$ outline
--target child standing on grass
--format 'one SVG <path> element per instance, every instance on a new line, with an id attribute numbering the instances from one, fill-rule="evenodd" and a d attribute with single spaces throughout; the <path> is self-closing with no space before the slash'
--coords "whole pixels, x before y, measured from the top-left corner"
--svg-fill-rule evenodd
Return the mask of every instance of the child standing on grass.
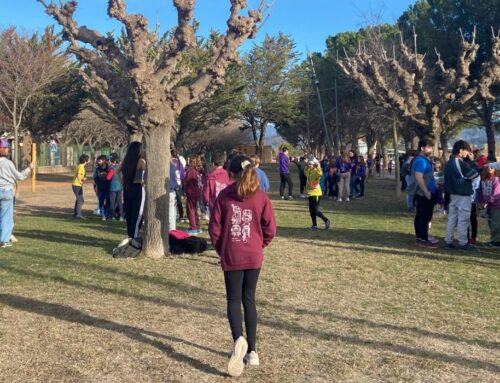
<path id="1" fill-rule="evenodd" d="M 202 192 L 200 185 L 203 166 L 200 157 L 193 157 L 189 159 L 185 177 L 183 181 L 186 197 L 186 204 L 189 223 L 190 228 L 187 232 L 192 235 L 203 233 L 200 226 L 200 218 L 198 210 L 198 204 L 201 198 Z"/>
<path id="2" fill-rule="evenodd" d="M 312 222 L 311 230 L 315 231 L 318 230 L 317 221 L 317 217 L 319 217 L 324 221 L 325 229 L 329 229 L 331 224 L 329 219 L 321 212 L 319 211 L 319 207 L 322 195 L 322 191 L 320 183 L 323 173 L 317 158 L 311 157 L 305 170 L 305 174 L 307 178 L 307 194 L 309 202 L 309 210 Z"/>
<path id="3" fill-rule="evenodd" d="M 83 190 L 83 185 L 86 179 L 86 166 L 89 161 L 89 156 L 85 154 L 82 154 L 79 159 L 79 164 L 75 171 L 75 175 L 72 182 L 72 189 L 76 199 L 75 201 L 73 218 L 78 219 L 83 219 L 82 212 L 82 208 L 84 203 Z"/>
<path id="4" fill-rule="evenodd" d="M 220 192 L 226 188 L 231 182 L 227 171 L 223 167 L 225 161 L 224 157 L 220 154 L 215 154 L 212 160 L 214 168 L 208 175 L 205 180 L 203 191 L 203 201 L 208 207 L 210 213 Z"/>
<path id="5" fill-rule="evenodd" d="M 272 205 L 268 195 L 260 190 L 256 172 L 249 157 L 238 155 L 229 163 L 229 170 L 232 178 L 236 181 L 221 192 L 214 205 L 209 225 L 209 232 L 212 243 L 220 258 L 225 280 L 228 318 L 231 329 L 233 341 L 232 353 L 228 365 L 228 375 L 235 377 L 240 376 L 243 371 L 245 362 L 248 366 L 259 366 L 259 361 L 256 346 L 257 314 L 255 300 L 255 296 L 258 279 L 263 261 L 263 249 L 270 244 L 276 233 L 276 225 Z M 247 340 L 243 336 L 241 308 L 242 303 L 244 308 L 245 325 Z"/>
<path id="6" fill-rule="evenodd" d="M 106 155 L 102 155 L 97 158 L 97 166 L 94 173 L 94 182 L 96 186 L 96 190 L 99 202 L 99 208 L 101 216 L 103 221 L 105 221 L 112 218 L 112 211 L 110 205 L 110 189 L 111 179 L 113 176 L 114 172 L 108 164 Z"/>
<path id="7" fill-rule="evenodd" d="M 479 201 L 486 210 L 489 228 L 490 228 L 491 240 L 488 245 L 492 247 L 500 247 L 500 179 L 497 177 L 493 168 L 487 166 L 483 168 L 481 175 L 481 183 L 479 189 Z"/>
<path id="8" fill-rule="evenodd" d="M 117 153 L 112 153 L 110 156 L 110 169 L 111 173 L 110 188 L 110 203 L 111 211 L 110 213 L 111 217 L 115 217 L 122 222 L 124 221 L 123 200 L 123 187 L 121 179 L 122 175 L 118 174 L 117 170 L 119 166 L 119 158 Z"/>
<path id="9" fill-rule="evenodd" d="M 256 171 L 257 176 L 259 180 L 261 190 L 267 193 L 270 189 L 270 183 L 268 178 L 266 174 L 260 167 L 260 157 L 256 155 L 251 155 L 250 158 L 254 167 Z M 300 166 L 298 164 L 299 168 L 299 172 L 300 170 Z"/>

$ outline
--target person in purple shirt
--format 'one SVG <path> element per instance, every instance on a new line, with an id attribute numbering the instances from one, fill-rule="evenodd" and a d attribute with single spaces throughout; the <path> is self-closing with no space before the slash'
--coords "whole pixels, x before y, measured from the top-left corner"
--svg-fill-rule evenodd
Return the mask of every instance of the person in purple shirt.
<path id="1" fill-rule="evenodd" d="M 358 165 L 356 169 L 356 177 L 354 186 L 355 188 L 355 192 L 357 192 L 357 197 L 360 198 L 364 198 L 365 182 L 367 174 L 367 166 L 366 164 L 363 156 L 359 156 L 358 159 Z"/>
<path id="2" fill-rule="evenodd" d="M 283 147 L 282 152 L 280 152 L 278 157 L 278 161 L 280 176 L 280 195 L 281 199 L 285 199 L 284 193 L 285 187 L 288 183 L 288 195 L 287 199 L 289 200 L 293 199 L 292 194 L 293 188 L 293 184 L 292 179 L 290 173 L 290 164 L 289 153 L 287 147 Z"/>
<path id="3" fill-rule="evenodd" d="M 349 151 L 349 156 L 351 163 L 351 175 L 349 187 L 349 195 L 351 198 L 355 196 L 355 189 L 354 185 L 356 180 L 356 175 L 358 163 L 358 157 L 353 149 Z"/>
<path id="4" fill-rule="evenodd" d="M 340 157 L 337 158 L 336 165 L 337 170 L 340 176 L 340 179 L 338 189 L 339 190 L 338 195 L 338 202 L 342 202 L 342 199 L 345 198 L 345 201 L 350 202 L 349 193 L 349 189 L 351 174 L 351 162 L 349 156 L 347 152 L 343 151 Z"/>

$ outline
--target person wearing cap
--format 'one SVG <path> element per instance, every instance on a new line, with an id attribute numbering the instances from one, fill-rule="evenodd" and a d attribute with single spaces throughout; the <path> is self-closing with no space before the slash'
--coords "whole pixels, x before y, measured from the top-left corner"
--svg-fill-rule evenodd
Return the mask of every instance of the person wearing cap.
<path id="1" fill-rule="evenodd" d="M 13 162 L 9 159 L 10 151 L 9 144 L 6 139 L 0 139 L 0 247 L 5 247 L 12 246 L 11 239 L 14 223 L 13 217 L 14 207 L 14 198 L 16 182 L 26 179 L 30 174 L 35 164 L 30 163 L 28 167 L 22 171 L 17 170 Z"/>
<path id="2" fill-rule="evenodd" d="M 309 210 L 312 222 L 311 230 L 315 231 L 318 230 L 317 221 L 317 217 L 319 217 L 324 221 L 325 229 L 329 229 L 331 224 L 329 219 L 319 210 L 320 201 L 323 194 L 320 183 L 323 173 L 319 162 L 316 158 L 312 157 L 308 160 L 308 165 L 305 170 L 305 174 L 307 179 L 307 184 L 306 188 L 309 204 Z"/>

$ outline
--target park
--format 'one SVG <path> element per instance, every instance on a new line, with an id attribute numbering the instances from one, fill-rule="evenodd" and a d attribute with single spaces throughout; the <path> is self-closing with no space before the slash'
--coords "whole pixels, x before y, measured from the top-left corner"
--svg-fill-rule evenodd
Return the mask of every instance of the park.
<path id="1" fill-rule="evenodd" d="M 500 120 L 500 1 L 489 0 L 473 7 L 469 1 L 387 1 L 393 18 L 377 14 L 339 30 L 327 25 L 319 45 L 302 50 L 300 36 L 280 25 L 280 17 L 297 17 L 283 2 L 228 0 L 212 6 L 205 0 L 175 0 L 167 3 L 171 19 L 162 19 L 159 11 L 129 0 L 108 0 L 93 11 L 85 1 L 26 0 L 27 10 L 38 18 L 23 24 L 14 16 L 22 11 L 0 5 L 0 289 L 0 382 L 216 382 L 236 380 L 243 382 L 498 382 L 500 375 L 500 286 L 498 129 Z M 208 250 L 174 255 L 171 230 L 204 243 Z M 235 335 L 233 299 L 245 313 L 241 337 Z M 257 245 L 256 266 L 238 268 L 238 251 L 248 257 Z M 110 202 L 109 184 L 119 183 L 124 206 Z M 119 245 L 129 250 L 136 238 L 141 245 L 130 257 L 116 251 Z M 237 300 L 231 290 L 237 273 L 244 275 Z M 252 342 L 248 322 L 256 321 L 257 347 Z M 258 269 L 252 296 L 247 278 Z M 228 179 L 223 189 L 215 180 L 215 171 Z M 248 355 L 258 350 L 256 364 Z M 216 15 L 204 21 L 204 12 Z M 252 303 L 258 316 L 251 318 Z"/>

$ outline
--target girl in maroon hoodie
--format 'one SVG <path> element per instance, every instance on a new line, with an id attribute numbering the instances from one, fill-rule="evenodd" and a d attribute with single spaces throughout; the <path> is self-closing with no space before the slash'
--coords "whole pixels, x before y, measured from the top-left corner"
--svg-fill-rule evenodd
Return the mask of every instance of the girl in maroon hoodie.
<path id="1" fill-rule="evenodd" d="M 203 189 L 203 202 L 209 207 L 209 211 L 210 215 L 216 199 L 221 191 L 233 182 L 229 179 L 228 171 L 223 168 L 224 162 L 225 162 L 224 158 L 221 154 L 217 154 L 213 156 L 213 161 L 214 168 L 210 174 L 206 177 Z"/>
<path id="2" fill-rule="evenodd" d="M 240 376 L 245 364 L 252 366 L 259 366 L 259 360 L 255 347 L 256 339 L 257 317 L 255 301 L 255 295 L 258 278 L 263 261 L 263 250 L 271 241 L 276 233 L 276 227 L 274 214 L 271 202 L 267 194 L 261 191 L 257 175 L 249 157 L 239 155 L 232 160 L 229 166 L 230 175 L 236 182 L 220 192 L 213 208 L 209 226 L 209 232 L 212 243 L 219 256 L 224 274 L 227 298 L 227 312 L 234 343 L 228 366 L 228 371 L 231 376 Z M 241 306 L 243 302 L 245 317 L 246 340 L 243 336 Z"/>
<path id="3" fill-rule="evenodd" d="M 202 233 L 200 226 L 200 219 L 198 211 L 198 203 L 201 197 L 202 164 L 199 157 L 194 157 L 189 159 L 188 165 L 183 183 L 186 195 L 186 205 L 189 224 L 190 228 L 187 232 L 194 235 Z"/>

